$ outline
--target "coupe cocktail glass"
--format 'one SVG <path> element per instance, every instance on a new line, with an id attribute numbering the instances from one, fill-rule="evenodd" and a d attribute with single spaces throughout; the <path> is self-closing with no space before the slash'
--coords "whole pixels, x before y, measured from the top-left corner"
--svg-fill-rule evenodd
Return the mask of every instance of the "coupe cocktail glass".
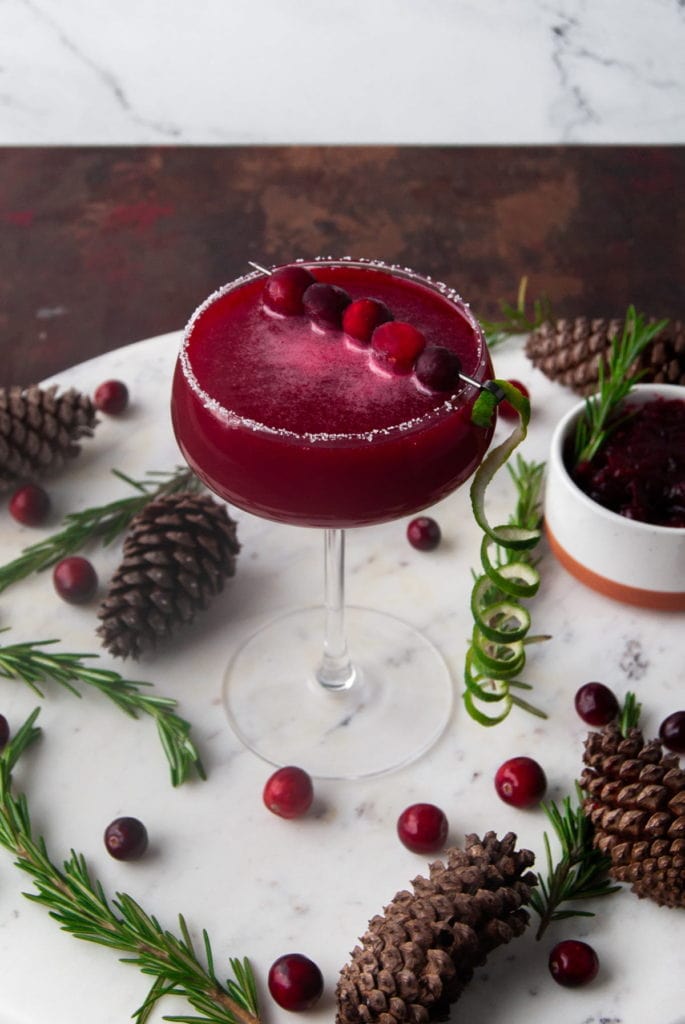
<path id="1" fill-rule="evenodd" d="M 493 373 L 482 332 L 472 314 L 454 291 L 412 272 L 375 261 L 326 259 L 302 263 L 319 281 L 344 288 L 353 299 L 370 296 L 387 304 L 396 319 L 415 325 L 429 342 L 456 351 L 467 379 L 451 394 L 437 394 L 418 385 L 411 373 L 390 373 L 379 367 L 368 347 L 351 340 L 340 329 L 322 328 L 303 315 L 279 316 L 263 306 L 264 274 L 256 270 L 223 287 L 200 305 L 187 326 L 174 377 L 171 419 L 184 458 L 208 487 L 226 501 L 250 513 L 286 524 L 324 529 L 325 579 L 323 606 L 290 611 L 260 628 L 233 652 L 224 680 L 224 704 L 233 730 L 248 747 L 273 765 L 296 764 L 318 777 L 351 778 L 379 774 L 408 763 L 428 749 L 444 731 L 453 707 L 453 685 L 446 663 L 435 647 L 411 625 L 383 612 L 344 605 L 344 530 L 410 515 L 448 495 L 474 472 L 488 447 L 493 429 L 474 426 L 470 413 L 480 387 Z"/>

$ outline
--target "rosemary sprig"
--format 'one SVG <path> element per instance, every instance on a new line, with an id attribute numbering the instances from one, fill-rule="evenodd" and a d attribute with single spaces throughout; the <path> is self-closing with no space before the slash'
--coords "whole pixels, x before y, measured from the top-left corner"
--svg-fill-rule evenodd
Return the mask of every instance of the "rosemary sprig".
<path id="1" fill-rule="evenodd" d="M 635 384 L 644 376 L 644 372 L 632 373 L 634 364 L 646 347 L 659 332 L 663 330 L 668 321 L 662 320 L 653 324 L 646 323 L 643 315 L 636 312 L 632 304 L 627 310 L 622 333 L 613 339 L 606 363 L 601 358 L 598 367 L 598 394 L 586 399 L 584 413 L 577 420 L 574 439 L 574 464 L 591 461 L 604 444 L 608 436 L 623 419 L 615 417 L 620 405 Z"/>
<path id="2" fill-rule="evenodd" d="M 594 916 L 594 912 L 563 906 L 571 902 L 609 895 L 619 890 L 622 886 L 609 884 L 607 877 L 610 859 L 592 846 L 593 828 L 581 805 L 582 793 L 577 787 L 577 806 L 573 806 L 569 797 L 564 799 L 561 810 L 553 801 L 544 807 L 561 847 L 561 856 L 555 865 L 552 857 L 550 841 L 546 831 L 544 837 L 547 867 L 547 879 L 538 873 L 538 887 L 532 891 L 530 903 L 540 919 L 536 936 L 539 940 L 552 922 L 575 916 Z"/>
<path id="3" fill-rule="evenodd" d="M 490 350 L 512 336 L 529 333 L 551 318 L 552 312 L 550 303 L 546 296 L 534 300 L 531 316 L 526 312 L 526 295 L 528 279 L 525 275 L 520 280 L 516 304 L 501 301 L 500 306 L 503 317 L 501 321 L 490 321 L 479 317 L 479 321 L 485 334 L 488 346 Z"/>
<path id="4" fill-rule="evenodd" d="M 628 691 L 625 696 L 623 705 L 620 710 L 618 722 L 621 735 L 626 738 L 631 730 L 638 726 L 642 708 L 641 704 L 632 692 Z"/>
<path id="5" fill-rule="evenodd" d="M 63 929 L 78 938 L 109 947 L 123 953 L 122 962 L 132 964 L 154 979 L 147 997 L 133 1015 L 136 1024 L 145 1024 L 158 1000 L 167 995 L 183 996 L 196 1013 L 191 1016 L 166 1016 L 164 1020 L 205 1024 L 260 1024 L 255 981 L 248 959 L 230 959 L 234 978 L 222 984 L 215 974 L 213 953 L 207 932 L 203 930 L 204 964 L 196 952 L 183 916 L 179 915 L 180 937 L 165 929 L 134 900 L 124 893 L 118 893 L 110 901 L 99 881 L 91 876 L 83 856 L 73 851 L 61 870 L 51 861 L 44 839 L 34 836 L 25 795 L 14 796 L 11 785 L 13 768 L 25 750 L 41 733 L 34 723 L 38 714 L 35 710 L 0 754 L 0 843 L 13 854 L 17 866 L 33 880 L 36 892 L 25 893 L 27 898 L 44 906 Z"/>
<path id="6" fill-rule="evenodd" d="M 89 659 L 97 659 L 98 655 L 46 651 L 43 647 L 59 642 L 54 640 L 21 643 L 0 647 L 0 677 L 24 681 L 38 697 L 45 697 L 39 685 L 51 681 L 58 683 L 77 696 L 82 696 L 73 683 L 80 682 L 100 691 L 131 717 L 138 718 L 141 714 L 150 716 L 154 719 L 162 746 L 170 767 L 172 785 L 177 786 L 184 782 L 193 769 L 202 779 L 206 777 L 199 754 L 190 738 L 190 724 L 175 713 L 177 703 L 174 699 L 145 692 L 151 683 L 127 680 L 115 671 L 94 667 L 88 664 Z"/>
<path id="7" fill-rule="evenodd" d="M 128 527 L 133 517 L 155 498 L 184 491 L 200 489 L 200 480 L 186 467 L 178 467 L 170 472 L 149 471 L 143 481 L 133 480 L 117 469 L 112 473 L 135 489 L 137 494 L 102 505 L 65 515 L 60 531 L 24 549 L 19 557 L 0 567 L 0 592 L 19 580 L 55 564 L 63 558 L 81 549 L 89 542 L 97 538 L 106 546 Z"/>

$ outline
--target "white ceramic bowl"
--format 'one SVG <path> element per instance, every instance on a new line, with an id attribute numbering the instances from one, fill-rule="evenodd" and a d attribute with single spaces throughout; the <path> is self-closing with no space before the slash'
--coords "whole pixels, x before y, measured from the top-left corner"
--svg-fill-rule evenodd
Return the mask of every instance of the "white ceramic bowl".
<path id="1" fill-rule="evenodd" d="M 685 528 L 665 527 L 632 520 L 606 509 L 588 497 L 570 478 L 563 461 L 564 445 L 584 407 L 584 402 L 580 402 L 558 422 L 552 438 L 545 493 L 545 526 L 551 549 L 564 567 L 584 584 L 612 598 L 638 606 L 669 610 L 685 610 Z M 685 400 L 685 388 L 675 385 L 642 384 L 634 387 L 628 399 L 631 403 L 643 403 L 657 396 Z"/>

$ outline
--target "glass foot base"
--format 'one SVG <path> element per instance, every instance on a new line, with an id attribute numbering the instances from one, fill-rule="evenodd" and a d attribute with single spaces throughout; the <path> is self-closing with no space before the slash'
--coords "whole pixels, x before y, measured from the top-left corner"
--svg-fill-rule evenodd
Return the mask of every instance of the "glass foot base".
<path id="1" fill-rule="evenodd" d="M 223 700 L 232 729 L 246 746 L 272 765 L 296 765 L 318 778 L 352 779 L 381 774 L 410 763 L 430 748 L 445 730 L 452 711 L 454 690 L 448 667 L 437 649 L 417 630 L 398 619 L 373 610 L 350 607 L 345 612 L 348 644 L 358 677 L 348 691 L 327 691 L 316 681 L 315 672 L 320 659 L 325 616 L 322 608 L 299 609 L 277 618 L 256 632 L 239 648 L 227 669 L 224 681 Z"/>

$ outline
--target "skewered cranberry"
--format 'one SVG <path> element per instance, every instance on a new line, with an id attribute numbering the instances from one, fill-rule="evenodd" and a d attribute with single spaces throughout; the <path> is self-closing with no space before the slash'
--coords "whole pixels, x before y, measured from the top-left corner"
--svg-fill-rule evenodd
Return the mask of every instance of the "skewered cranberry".
<path id="1" fill-rule="evenodd" d="M 53 580 L 55 588 L 61 598 L 69 603 L 78 605 L 88 603 L 95 594 L 98 583 L 97 575 L 91 563 L 85 558 L 78 556 L 70 556 L 57 563 L 53 571 Z"/>
<path id="2" fill-rule="evenodd" d="M 121 380 L 107 380 L 98 386 L 95 390 L 93 400 L 97 409 L 109 415 L 117 415 L 124 411 L 128 405 L 129 397 L 128 387 Z"/>
<path id="3" fill-rule="evenodd" d="M 343 313 L 351 301 L 349 294 L 340 286 L 317 282 L 308 287 L 304 293 L 302 300 L 304 311 L 311 319 L 315 323 L 323 327 L 339 329 L 341 327 Z"/>
<path id="4" fill-rule="evenodd" d="M 104 835 L 105 846 L 112 857 L 118 860 L 126 861 L 139 859 L 146 852 L 148 845 L 148 835 L 144 824 L 135 817 L 124 816 L 116 819 L 107 826 Z"/>
<path id="5" fill-rule="evenodd" d="M 410 324 L 400 321 L 394 321 L 378 326 L 372 336 L 371 342 L 373 354 L 380 364 L 397 373 L 406 373 L 410 372 L 417 358 L 425 347 L 426 341 L 423 333 Z"/>
<path id="6" fill-rule="evenodd" d="M 427 551 L 433 550 L 440 544 L 441 538 L 441 530 L 439 525 L 433 518 L 426 516 L 419 516 L 410 521 L 407 527 L 407 537 L 410 544 L 418 550 Z"/>
<path id="7" fill-rule="evenodd" d="M 555 981 L 559 984 L 566 987 L 577 987 L 585 985 L 595 978 L 599 969 L 599 961 L 596 953 L 590 945 L 579 940 L 563 940 L 555 945 L 551 951 L 549 958 L 549 969 Z"/>
<path id="8" fill-rule="evenodd" d="M 530 757 L 520 756 L 509 759 L 498 768 L 495 777 L 495 787 L 498 794 L 503 801 L 515 807 L 522 808 L 532 807 L 540 802 L 546 790 L 547 782 L 545 774 L 539 763 Z"/>
<path id="9" fill-rule="evenodd" d="M 383 302 L 370 298 L 362 298 L 351 303 L 344 311 L 342 321 L 343 330 L 351 337 L 364 344 L 368 344 L 375 329 L 380 325 L 393 319 L 391 312 Z"/>
<path id="10" fill-rule="evenodd" d="M 10 734 L 9 723 L 4 715 L 0 714 L 0 750 L 2 750 L 6 745 L 9 739 Z"/>
<path id="11" fill-rule="evenodd" d="M 424 854 L 436 852 L 444 846 L 448 832 L 448 820 L 443 811 L 435 805 L 428 803 L 416 803 L 406 808 L 398 818 L 397 831 L 400 841 L 413 852 Z"/>
<path id="12" fill-rule="evenodd" d="M 512 420 L 518 419 L 518 414 L 513 405 L 505 399 L 498 404 L 498 413 L 503 419 Z M 516 387 L 527 399 L 529 396 L 529 392 L 525 385 L 517 380 L 512 379 L 507 382 Z"/>
<path id="13" fill-rule="evenodd" d="M 276 270 L 270 274 L 265 284 L 262 299 L 263 303 L 272 311 L 287 316 L 303 314 L 303 305 L 302 301 L 305 290 L 317 280 L 308 270 L 301 266 L 291 265 Z"/>
<path id="14" fill-rule="evenodd" d="M 268 974 L 268 985 L 270 993 L 275 1002 L 284 1009 L 299 1012 L 312 1008 L 320 998 L 323 992 L 323 977 L 319 968 L 314 962 L 302 954 L 291 953 L 282 955 L 272 965 Z"/>
<path id="15" fill-rule="evenodd" d="M 672 713 L 662 722 L 659 731 L 659 736 L 664 745 L 674 752 L 680 754 L 685 754 L 685 711 L 680 710 Z"/>
<path id="16" fill-rule="evenodd" d="M 17 489 L 10 498 L 9 507 L 10 513 L 17 522 L 29 526 L 37 526 L 43 523 L 50 511 L 50 498 L 47 492 L 38 485 L 30 483 Z"/>
<path id="17" fill-rule="evenodd" d="M 574 699 L 575 707 L 578 714 L 583 721 L 592 726 L 603 726 L 614 720 L 619 712 L 618 700 L 612 691 L 605 685 L 599 682 L 588 682 L 579 688 Z"/>
<path id="18" fill-rule="evenodd" d="M 443 346 L 429 346 L 420 353 L 415 363 L 414 370 L 417 380 L 428 389 L 439 392 L 453 392 L 458 386 L 461 369 L 461 361 L 455 352 Z"/>
<path id="19" fill-rule="evenodd" d="M 301 768 L 294 766 L 287 766 L 277 770 L 266 782 L 263 792 L 263 800 L 266 807 L 274 813 L 284 818 L 290 819 L 302 816 L 310 809 L 313 799 L 313 787 L 311 777 Z"/>

